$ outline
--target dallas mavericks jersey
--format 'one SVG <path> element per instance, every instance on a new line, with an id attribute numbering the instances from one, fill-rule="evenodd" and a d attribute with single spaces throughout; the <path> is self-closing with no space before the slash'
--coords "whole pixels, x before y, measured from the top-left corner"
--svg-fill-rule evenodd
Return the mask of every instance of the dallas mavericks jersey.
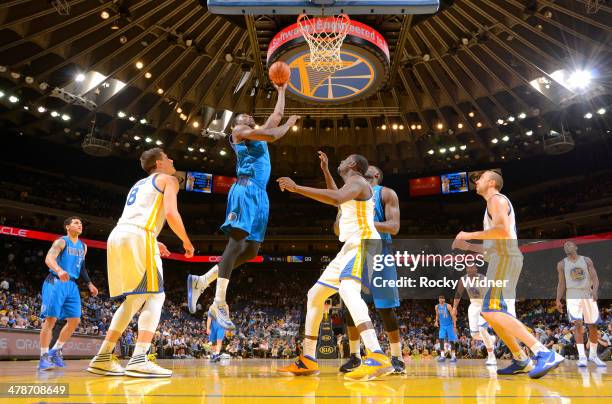
<path id="1" fill-rule="evenodd" d="M 122 215 L 117 224 L 129 224 L 137 226 L 154 233 L 157 238 L 165 223 L 165 214 L 163 204 L 163 192 L 157 188 L 154 181 L 158 174 L 156 173 L 137 182 L 130 190 Z"/>
<path id="2" fill-rule="evenodd" d="M 233 143 L 230 138 L 230 143 L 236 154 L 237 159 L 236 170 L 238 177 L 243 176 L 249 177 L 255 183 L 262 188 L 265 189 L 269 180 L 271 171 L 271 165 L 267 142 L 261 141 L 257 141 L 245 140 L 239 143 Z"/>
<path id="3" fill-rule="evenodd" d="M 591 298 L 591 287 L 592 285 L 585 257 L 582 256 L 578 256 L 576 261 L 571 261 L 567 256 L 563 261 L 565 278 L 567 293 L 567 298 Z"/>
<path id="4" fill-rule="evenodd" d="M 340 205 L 339 238 L 340 242 L 345 242 L 351 239 L 355 240 L 380 239 L 380 235 L 375 228 L 374 221 L 375 193 L 371 190 L 372 193 L 369 199 L 364 201 L 350 200 L 345 202 Z"/>
<path id="5" fill-rule="evenodd" d="M 463 283 L 470 299 L 471 303 L 478 303 L 482 304 L 482 300 L 485 294 L 486 288 L 482 288 L 477 286 L 468 286 L 471 284 L 467 282 L 472 282 L 477 281 L 475 282 L 486 280 L 486 276 L 482 274 L 478 273 L 474 278 L 469 278 L 467 274 L 461 278 L 467 280 Z"/>
<path id="6" fill-rule="evenodd" d="M 373 187 L 374 192 L 375 204 L 374 222 L 383 222 L 386 220 L 384 206 L 382 199 L 382 192 L 383 186 L 377 185 Z M 386 241 L 390 241 L 392 238 L 390 234 L 386 233 L 379 233 L 382 240 Z"/>
<path id="7" fill-rule="evenodd" d="M 509 219 L 509 228 L 510 238 L 505 240 L 483 240 L 483 246 L 486 254 L 494 254 L 499 256 L 522 255 L 518 247 L 517 238 L 517 234 L 515 212 L 511 202 L 506 196 L 500 193 L 496 193 L 492 197 L 499 195 L 507 200 L 509 205 L 509 209 L 508 213 Z M 485 231 L 493 227 L 492 217 L 490 215 L 487 208 L 485 210 L 483 222 L 483 227 Z"/>
<path id="8" fill-rule="evenodd" d="M 448 310 L 447 304 L 446 303 L 442 305 L 438 304 L 439 325 L 440 327 L 451 326 L 453 325 L 452 320 L 451 314 Z"/>
<path id="9" fill-rule="evenodd" d="M 68 236 L 64 236 L 65 246 L 59 255 L 56 261 L 61 268 L 69 274 L 70 278 L 74 279 L 78 279 L 84 261 L 85 253 L 85 247 L 81 240 L 77 240 L 75 244 Z M 49 271 L 54 274 L 56 273 L 49 268 Z"/>

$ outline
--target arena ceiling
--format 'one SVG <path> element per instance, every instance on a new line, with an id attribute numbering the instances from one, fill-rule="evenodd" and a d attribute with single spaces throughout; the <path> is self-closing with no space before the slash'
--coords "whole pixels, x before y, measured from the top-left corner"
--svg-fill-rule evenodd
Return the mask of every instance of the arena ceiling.
<path id="1" fill-rule="evenodd" d="M 612 9 L 606 1 L 540 0 L 444 0 L 436 15 L 401 16 L 389 15 L 351 16 L 381 31 L 390 46 L 390 78 L 385 86 L 366 100 L 325 108 L 288 99 L 286 113 L 299 113 L 303 118 L 299 126 L 271 148 L 275 174 L 296 172 L 304 177 L 317 174 L 316 150 L 323 148 L 336 160 L 357 151 L 390 173 L 414 173 L 497 162 L 542 153 L 550 131 L 569 131 L 575 143 L 609 137 L 611 93 Z M 182 163 L 215 172 L 232 170 L 231 150 L 220 132 L 227 132 L 232 112 L 251 112 L 261 120 L 274 107 L 275 97 L 267 77 L 265 58 L 268 44 L 276 32 L 294 22 L 293 16 L 214 16 L 196 0 L 6 0 L 0 4 L 0 125 L 4 130 L 79 146 L 94 128 L 95 138 L 109 141 L 115 155 L 136 156 L 144 146 L 159 143 Z"/>

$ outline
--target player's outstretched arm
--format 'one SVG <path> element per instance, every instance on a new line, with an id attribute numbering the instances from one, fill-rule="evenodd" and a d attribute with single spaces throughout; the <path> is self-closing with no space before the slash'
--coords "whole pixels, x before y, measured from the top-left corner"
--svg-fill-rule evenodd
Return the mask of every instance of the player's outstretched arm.
<path id="1" fill-rule="evenodd" d="M 49 268 L 55 272 L 62 282 L 65 282 L 69 280 L 69 274 L 61 268 L 57 262 L 57 258 L 66 246 L 65 239 L 61 238 L 54 241 L 45 258 L 45 263 Z"/>
<path id="2" fill-rule="evenodd" d="M 455 296 L 453 301 L 453 305 L 452 309 L 456 317 L 457 310 L 461 299 L 465 289 L 462 281 L 460 279 L 457 286 L 457 287 Z"/>
<path id="3" fill-rule="evenodd" d="M 400 228 L 400 217 L 399 200 L 397 195 L 394 190 L 384 187 L 381 193 L 382 200 L 385 208 L 385 222 L 375 222 L 375 227 L 378 232 L 387 233 L 393 235 L 397 235 Z"/>
<path id="4" fill-rule="evenodd" d="M 598 294 L 599 282 L 596 270 L 595 271 L 594 265 L 592 261 L 589 257 L 585 257 L 585 260 L 587 264 L 587 268 L 589 272 L 592 284 L 592 297 L 594 301 L 598 301 Z"/>
<path id="5" fill-rule="evenodd" d="M 159 184 L 163 187 L 164 197 L 163 201 L 166 219 L 171 229 L 183 243 L 183 246 L 185 250 L 185 257 L 190 258 L 194 255 L 194 248 L 188 236 L 181 217 L 178 211 L 177 202 L 177 195 L 179 188 L 178 179 L 172 176 L 166 175 L 160 175 L 158 178 Z"/>
<path id="6" fill-rule="evenodd" d="M 232 133 L 232 137 L 236 143 L 245 140 L 263 141 L 271 143 L 276 141 L 282 138 L 297 121 L 301 117 L 293 115 L 288 118 L 286 123 L 280 126 L 272 128 L 264 128 L 254 129 L 248 126 L 242 125 L 235 127 Z"/>
<path id="7" fill-rule="evenodd" d="M 271 128 L 278 127 L 282 118 L 284 113 L 285 101 L 285 91 L 287 87 L 287 82 L 281 86 L 279 86 L 273 83 L 278 92 L 278 96 L 274 111 L 268 118 L 264 125 L 262 127 L 265 129 Z"/>
<path id="8" fill-rule="evenodd" d="M 331 189 L 334 190 L 338 189 L 336 184 L 330 171 L 328 165 L 328 156 L 322 151 L 318 151 L 318 155 L 320 160 L 320 165 L 325 178 L 326 185 L 327 189 Z"/>
<path id="9" fill-rule="evenodd" d="M 436 303 L 435 308 L 435 319 L 434 326 L 436 327 L 438 326 L 439 314 L 438 310 L 438 306 Z"/>
<path id="10" fill-rule="evenodd" d="M 297 185 L 293 180 L 287 177 L 282 177 L 277 180 L 282 191 L 286 190 L 290 192 L 294 192 L 317 201 L 335 206 L 338 206 L 347 201 L 354 199 L 359 196 L 362 191 L 362 186 L 357 181 L 359 180 L 350 180 L 341 188 L 337 190 L 321 189 L 302 186 Z"/>
<path id="11" fill-rule="evenodd" d="M 562 305 L 561 300 L 565 291 L 566 283 L 564 269 L 563 260 L 557 263 L 558 281 L 556 299 L 556 309 L 561 313 L 564 311 Z"/>

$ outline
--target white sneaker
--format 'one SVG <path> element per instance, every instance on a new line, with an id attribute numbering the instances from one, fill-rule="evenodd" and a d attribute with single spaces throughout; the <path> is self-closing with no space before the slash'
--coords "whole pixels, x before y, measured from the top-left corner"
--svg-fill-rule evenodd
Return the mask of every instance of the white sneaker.
<path id="1" fill-rule="evenodd" d="M 585 357 L 579 357 L 578 361 L 576 363 L 577 367 L 587 367 L 587 358 Z"/>
<path id="2" fill-rule="evenodd" d="M 195 275 L 188 275 L 187 280 L 187 292 L 188 308 L 190 313 L 193 314 L 197 311 L 197 302 L 202 293 L 205 291 L 208 285 L 198 289 L 199 276 Z"/>
<path id="3" fill-rule="evenodd" d="M 132 357 L 125 369 L 125 376 L 144 378 L 152 378 L 171 377 L 173 373 L 171 370 L 163 368 L 156 363 L 156 354 L 140 354 Z"/>
<path id="4" fill-rule="evenodd" d="M 485 362 L 485 366 L 497 366 L 496 357 L 492 355 L 489 355 L 487 361 Z"/>
<path id="5" fill-rule="evenodd" d="M 212 305 L 210 306 L 209 311 L 221 327 L 227 330 L 235 330 L 236 328 L 234 324 L 231 320 L 229 313 L 229 308 L 227 304 L 219 304 L 218 302 L 214 301 Z"/>
<path id="6" fill-rule="evenodd" d="M 90 362 L 87 371 L 96 374 L 106 376 L 123 376 L 125 373 L 125 369 L 121 365 L 117 356 L 108 352 L 107 354 L 97 354 Z"/>
<path id="7" fill-rule="evenodd" d="M 597 356 L 589 356 L 589 361 L 593 362 L 597 367 L 601 367 L 604 368 L 608 366 Z M 585 367 L 586 365 L 586 358 L 585 360 Z"/>

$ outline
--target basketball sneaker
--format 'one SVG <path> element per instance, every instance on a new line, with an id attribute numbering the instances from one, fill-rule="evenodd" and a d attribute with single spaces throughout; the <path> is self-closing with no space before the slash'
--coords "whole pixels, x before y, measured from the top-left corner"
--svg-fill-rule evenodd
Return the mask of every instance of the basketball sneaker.
<path id="1" fill-rule="evenodd" d="M 452 356 L 450 360 L 450 363 L 456 363 L 457 361 L 457 360 L 456 356 Z"/>
<path id="2" fill-rule="evenodd" d="M 63 360 L 63 355 L 61 349 L 56 350 L 52 348 L 49 352 L 49 358 L 57 368 L 62 368 L 66 367 L 66 366 Z"/>
<path id="3" fill-rule="evenodd" d="M 607 367 L 606 365 L 598 356 L 594 355 L 590 355 L 588 360 L 592 362 L 598 367 L 604 368 Z M 585 365 L 586 367 L 586 364 Z"/>
<path id="4" fill-rule="evenodd" d="M 446 356 L 444 355 L 442 355 L 438 357 L 437 361 L 440 362 L 445 362 L 446 358 Z"/>
<path id="5" fill-rule="evenodd" d="M 132 357 L 125 369 L 125 375 L 132 377 L 149 378 L 171 377 L 173 373 L 171 370 L 163 368 L 156 363 L 156 354 L 141 354 Z"/>
<path id="6" fill-rule="evenodd" d="M 519 361 L 513 358 L 511 364 L 507 367 L 502 369 L 498 369 L 497 372 L 498 375 L 512 375 L 522 373 L 527 373 L 533 369 L 533 365 L 532 360 L 528 358 L 523 361 Z"/>
<path id="7" fill-rule="evenodd" d="M 219 362 L 221 359 L 221 355 L 219 354 L 212 354 L 210 358 L 210 362 L 212 363 Z"/>
<path id="8" fill-rule="evenodd" d="M 229 308 L 227 304 L 218 304 L 215 300 L 211 306 L 210 306 L 209 310 L 212 314 L 221 327 L 227 330 L 235 330 L 235 325 L 231 320 L 229 314 Z"/>
<path id="9" fill-rule="evenodd" d="M 86 370 L 91 373 L 106 376 L 121 376 L 125 374 L 125 369 L 121 365 L 117 356 L 113 354 L 109 353 L 95 355 L 90 362 L 88 367 Z"/>
<path id="10" fill-rule="evenodd" d="M 357 354 L 351 354 L 347 362 L 342 365 L 339 370 L 343 373 L 347 373 L 352 371 L 356 369 L 360 366 L 362 362 L 361 357 Z"/>
<path id="11" fill-rule="evenodd" d="M 585 357 L 579 357 L 579 358 L 576 364 L 577 364 L 577 367 L 587 367 L 587 358 Z"/>
<path id="12" fill-rule="evenodd" d="M 389 358 L 384 354 L 380 352 L 372 352 L 367 355 L 360 367 L 353 371 L 345 374 L 345 380 L 358 381 L 369 381 L 389 374 L 394 372 L 394 369 Z"/>
<path id="13" fill-rule="evenodd" d="M 393 356 L 391 359 L 391 363 L 394 369 L 393 374 L 404 374 L 406 373 L 405 364 L 403 360 L 398 357 Z"/>
<path id="14" fill-rule="evenodd" d="M 47 370 L 51 370 L 55 368 L 55 365 L 50 358 L 49 353 L 45 353 L 40 356 L 40 360 L 39 362 L 38 369 L 41 370 L 45 371 Z"/>
<path id="15" fill-rule="evenodd" d="M 536 356 L 536 363 L 534 369 L 529 372 L 529 377 L 535 379 L 540 378 L 545 375 L 550 371 L 556 368 L 559 364 L 565 360 L 565 358 L 553 351 L 549 351 L 545 352 L 539 352 Z"/>
<path id="16" fill-rule="evenodd" d="M 187 292 L 188 308 L 190 313 L 193 314 L 197 311 L 197 302 L 202 293 L 204 292 L 208 285 L 202 288 L 198 288 L 198 284 L 199 276 L 190 274 L 187 278 Z"/>
<path id="17" fill-rule="evenodd" d="M 304 355 L 300 355 L 296 360 L 296 361 L 289 365 L 276 370 L 279 372 L 291 373 L 295 375 L 310 375 L 319 373 L 319 367 L 317 361 L 310 357 Z"/>
<path id="18" fill-rule="evenodd" d="M 494 354 L 489 354 L 486 363 L 485 361 L 485 366 L 496 366 L 497 364 L 496 358 Z"/>

